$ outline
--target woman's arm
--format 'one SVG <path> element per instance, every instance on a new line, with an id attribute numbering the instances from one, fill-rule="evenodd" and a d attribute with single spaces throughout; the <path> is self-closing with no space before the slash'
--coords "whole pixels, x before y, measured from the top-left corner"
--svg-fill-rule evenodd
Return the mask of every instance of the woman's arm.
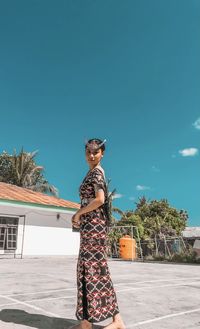
<path id="1" fill-rule="evenodd" d="M 80 216 L 86 213 L 96 209 L 100 207 L 100 206 L 104 204 L 105 199 L 105 195 L 103 189 L 99 189 L 95 194 L 95 198 L 91 200 L 89 204 L 86 206 L 79 209 L 72 217 L 72 223 L 75 227 L 76 226 L 80 224 Z"/>
<path id="2" fill-rule="evenodd" d="M 77 213 L 80 215 L 82 215 L 86 213 L 96 209 L 100 207 L 100 206 L 104 204 L 105 198 L 104 192 L 103 189 L 100 189 L 96 192 L 95 197 L 92 201 L 91 199 L 91 201 L 88 205 L 79 209 Z"/>
<path id="3" fill-rule="evenodd" d="M 80 216 L 84 214 L 94 210 L 98 208 L 102 205 L 103 205 L 105 201 L 105 197 L 104 190 L 105 186 L 104 175 L 101 170 L 97 168 L 93 170 L 91 178 L 91 183 L 90 181 L 91 186 L 93 186 L 95 194 L 95 198 L 91 200 L 87 206 L 81 208 L 73 215 L 72 220 L 72 224 L 75 226 L 80 225 Z"/>

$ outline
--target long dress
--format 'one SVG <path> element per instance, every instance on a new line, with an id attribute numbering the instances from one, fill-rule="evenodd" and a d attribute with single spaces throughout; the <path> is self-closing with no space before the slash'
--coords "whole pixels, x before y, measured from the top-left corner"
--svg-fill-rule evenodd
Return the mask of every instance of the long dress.
<path id="1" fill-rule="evenodd" d="M 107 262 L 107 235 L 108 231 L 106 221 L 106 216 L 103 208 L 101 205 L 99 208 L 81 215 L 80 236 L 80 246 L 77 264 L 77 305 L 75 314 L 78 320 L 86 319 L 92 323 L 102 321 L 120 312 L 119 309 L 115 291 L 112 282 Z M 88 172 L 79 188 L 79 193 L 81 201 L 81 207 L 87 206 L 91 199 L 95 198 L 95 192 L 99 189 L 103 189 L 105 192 L 105 178 L 103 168 L 98 166 Z"/>

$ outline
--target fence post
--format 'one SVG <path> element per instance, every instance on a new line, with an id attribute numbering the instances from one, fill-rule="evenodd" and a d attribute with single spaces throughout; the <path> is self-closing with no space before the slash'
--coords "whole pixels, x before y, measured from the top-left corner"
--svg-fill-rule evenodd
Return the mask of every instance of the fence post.
<path id="1" fill-rule="evenodd" d="M 158 256 L 158 248 L 156 234 L 155 236 L 155 240 L 156 252 L 156 256 Z"/>

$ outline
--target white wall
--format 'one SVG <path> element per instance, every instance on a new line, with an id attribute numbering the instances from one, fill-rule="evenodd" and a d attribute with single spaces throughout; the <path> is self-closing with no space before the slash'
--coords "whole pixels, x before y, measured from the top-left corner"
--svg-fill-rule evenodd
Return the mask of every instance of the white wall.
<path id="1" fill-rule="evenodd" d="M 27 256 L 28 255 L 78 255 L 80 240 L 80 234 L 76 232 L 72 232 L 71 225 L 71 218 L 74 212 L 66 211 L 62 212 L 60 211 L 44 209 L 35 207 L 10 205 L 4 205 L 0 204 L 0 216 L 7 216 L 11 215 L 16 216 L 25 216 L 25 226 L 24 223 L 24 217 L 19 217 L 18 236 L 16 255 L 20 255 L 22 253 Z M 57 219 L 57 213 L 60 213 L 60 220 Z"/>
<path id="2" fill-rule="evenodd" d="M 79 233 L 73 233 L 70 228 L 66 228 L 48 227 L 37 226 L 27 225 L 25 228 L 25 235 L 23 253 L 25 255 L 77 255 L 79 247 Z"/>
<path id="3" fill-rule="evenodd" d="M 21 254 L 22 250 L 23 242 L 23 238 L 24 222 L 24 218 L 22 217 L 20 217 L 19 220 L 18 232 L 17 241 L 17 249 L 15 253 L 17 254 Z"/>

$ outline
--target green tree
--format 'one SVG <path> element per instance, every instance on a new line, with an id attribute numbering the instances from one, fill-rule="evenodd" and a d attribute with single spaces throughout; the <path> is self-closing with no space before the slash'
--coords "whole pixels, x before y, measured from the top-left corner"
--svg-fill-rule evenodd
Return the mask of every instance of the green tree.
<path id="1" fill-rule="evenodd" d="M 0 156 L 0 181 L 11 184 L 30 189 L 34 191 L 49 193 L 58 196 L 58 192 L 57 188 L 52 185 L 50 185 L 44 176 L 44 167 L 36 164 L 35 159 L 38 152 L 37 151 L 31 152 L 26 152 L 22 149 L 18 155 L 15 150 L 11 155 L 4 151 Z"/>
<path id="2" fill-rule="evenodd" d="M 138 234 L 139 232 L 140 239 L 145 238 L 144 233 L 145 233 L 144 230 L 143 224 L 141 220 L 140 216 L 137 215 L 133 212 L 135 211 L 128 210 L 124 212 L 121 218 L 117 223 L 117 226 L 135 226 L 138 230 Z M 137 238 L 137 236 L 134 237 Z"/>
<path id="3" fill-rule="evenodd" d="M 156 235 L 161 238 L 163 235 L 170 236 L 179 236 L 186 226 L 188 217 L 187 211 L 183 210 L 179 210 L 173 207 L 171 207 L 166 199 L 156 200 L 147 201 L 143 196 L 136 205 L 136 209 L 134 213 L 140 217 L 142 221 L 144 228 L 145 234 L 152 238 Z"/>
<path id="4" fill-rule="evenodd" d="M 117 225 L 132 225 L 137 227 L 141 240 L 148 240 L 153 239 L 156 235 L 159 239 L 163 237 L 163 235 L 170 236 L 179 236 L 185 228 L 187 223 L 188 215 L 185 210 L 178 210 L 175 208 L 171 207 L 166 199 L 148 201 L 143 195 L 136 204 L 136 210 L 128 210 L 121 213 L 121 219 L 117 223 Z"/>
<path id="5" fill-rule="evenodd" d="M 187 211 L 183 210 L 179 210 L 173 207 L 171 207 L 166 199 L 156 200 L 147 200 L 143 195 L 136 204 L 136 209 L 134 210 L 121 211 L 120 209 L 113 207 L 113 211 L 115 211 L 121 216 L 120 220 L 116 220 L 114 229 L 116 229 L 116 233 L 113 229 L 109 235 L 110 243 L 113 249 L 117 251 L 119 239 L 123 230 L 118 231 L 116 226 L 133 226 L 137 228 L 136 230 L 133 230 L 136 241 L 142 244 L 143 255 L 148 255 L 149 252 L 155 252 L 155 248 L 157 248 L 156 241 L 162 241 L 160 245 L 161 249 L 167 247 L 165 243 L 166 239 L 164 238 L 172 237 L 176 237 L 180 236 L 182 232 L 185 228 L 187 223 L 188 216 Z M 127 232 L 131 232 L 129 228 L 126 228 Z M 138 230 L 139 238 L 137 232 Z"/>

